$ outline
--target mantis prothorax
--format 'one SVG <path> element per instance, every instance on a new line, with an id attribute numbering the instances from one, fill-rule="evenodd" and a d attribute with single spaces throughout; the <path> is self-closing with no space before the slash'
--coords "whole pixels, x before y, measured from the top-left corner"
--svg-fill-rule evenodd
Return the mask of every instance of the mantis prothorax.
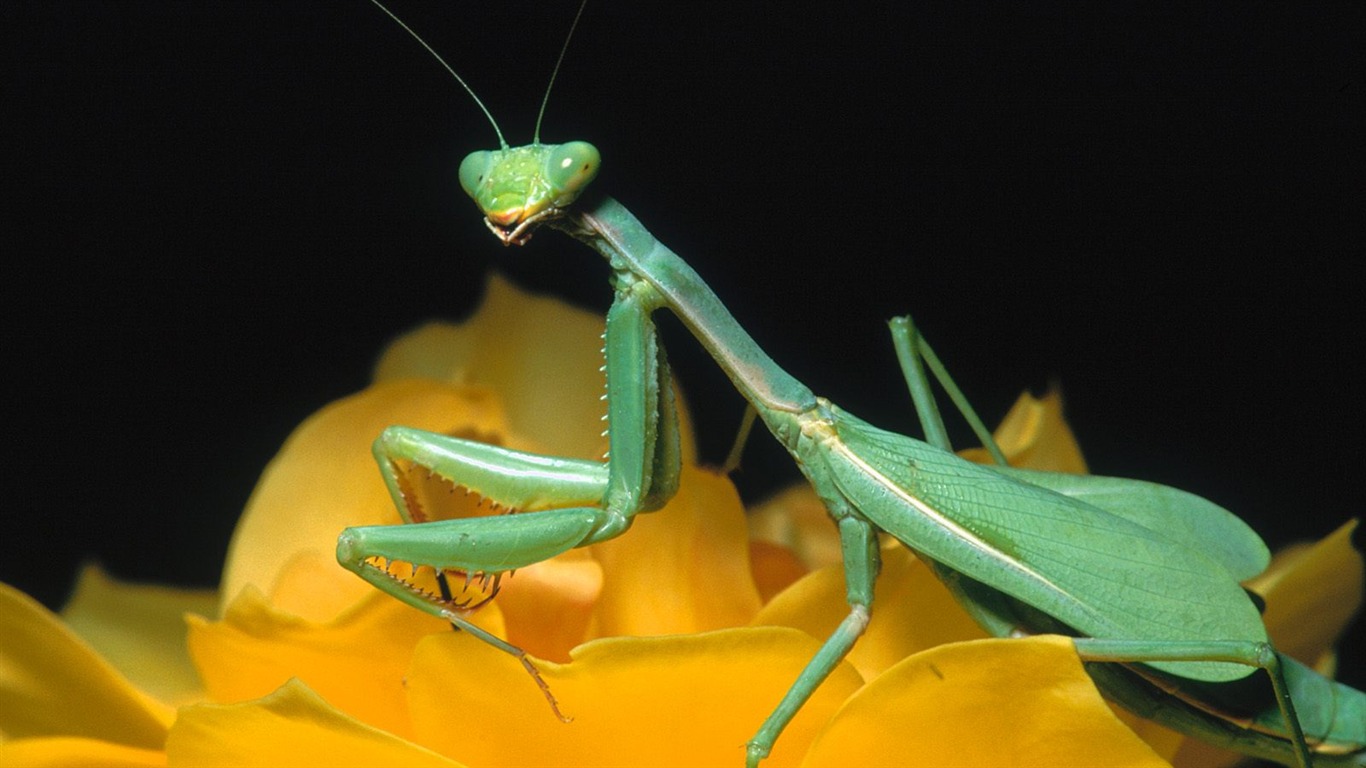
<path id="1" fill-rule="evenodd" d="M 849 612 L 748 743 L 747 764 L 760 762 L 803 703 L 850 650 L 869 622 L 874 582 L 879 569 L 878 533 L 887 532 L 927 561 L 979 623 L 995 635 L 1050 632 L 1071 635 L 1083 660 L 1114 663 L 1090 666 L 1101 690 L 1124 705 L 1192 734 L 1250 754 L 1299 765 L 1366 764 L 1366 694 L 1331 682 L 1274 651 L 1255 605 L 1238 583 L 1264 570 L 1269 556 L 1261 539 L 1236 516 L 1197 496 L 1143 481 L 1044 473 L 972 464 L 951 453 L 930 399 L 923 359 L 967 414 L 971 411 L 909 321 L 892 323 L 897 351 L 930 442 L 879 429 L 818 396 L 778 366 L 749 336 L 700 277 L 613 198 L 585 194 L 600 165 L 599 151 L 587 142 L 541 145 L 538 137 L 528 146 L 495 150 L 474 152 L 459 167 L 460 182 L 482 211 L 489 229 L 506 245 L 521 245 L 542 225 L 562 231 L 604 255 L 616 295 L 607 315 L 604 345 L 610 454 L 606 463 L 531 454 L 398 426 L 387 429 L 374 444 L 375 455 L 395 505 L 408 525 L 349 528 L 338 539 L 338 561 L 378 588 L 517 656 L 556 706 L 524 652 L 468 622 L 464 605 L 444 587 L 447 572 L 495 580 L 503 573 L 627 532 L 635 515 L 660 508 L 676 491 L 680 469 L 678 427 L 669 369 L 651 317 L 660 308 L 672 310 L 715 360 L 776 439 L 789 451 L 830 513 L 842 540 Z M 522 514 L 430 522 L 399 466 L 418 466 Z M 1218 686 L 1246 678 L 1261 669 L 1272 682 L 1274 703 L 1221 702 Z M 440 595 L 392 571 L 395 562 L 436 571 Z"/>

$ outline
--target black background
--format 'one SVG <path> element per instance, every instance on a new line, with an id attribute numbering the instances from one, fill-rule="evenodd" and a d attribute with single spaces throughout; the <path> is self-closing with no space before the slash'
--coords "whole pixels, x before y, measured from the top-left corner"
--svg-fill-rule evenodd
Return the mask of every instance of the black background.
<path id="1" fill-rule="evenodd" d="M 605 156 L 598 187 L 611 192 L 698 269 L 771 355 L 819 392 L 876 423 L 910 432 L 914 421 L 883 322 L 910 310 L 985 416 L 994 423 L 1021 389 L 1061 381 L 1071 421 L 1096 472 L 1153 479 L 1203 494 L 1245 517 L 1274 544 L 1324 534 L 1360 511 L 1361 230 L 1360 3 L 1000 3 L 666 4 L 603 1 L 589 5 L 549 104 L 543 139 L 591 139 Z M 259 471 L 294 424 L 328 401 L 361 388 L 383 341 L 429 317 L 458 318 L 475 306 L 484 275 L 496 267 L 524 286 L 598 309 L 609 301 L 604 267 L 593 253 L 552 232 L 515 251 L 494 242 L 454 178 L 464 153 L 493 145 L 492 131 L 458 86 L 375 7 L 355 2 L 4 3 L 4 244 L 5 461 L 0 578 L 59 605 L 81 560 L 96 558 L 122 578 L 214 585 L 232 525 Z M 515 144 L 526 141 L 574 4 L 394 2 L 394 8 L 476 87 Z M 709 459 L 722 457 L 743 404 L 676 323 L 664 324 Z M 766 440 L 737 479 L 751 499 L 796 478 L 789 461 Z M 1363 653 L 1349 647 L 1346 678 L 1363 683 Z"/>

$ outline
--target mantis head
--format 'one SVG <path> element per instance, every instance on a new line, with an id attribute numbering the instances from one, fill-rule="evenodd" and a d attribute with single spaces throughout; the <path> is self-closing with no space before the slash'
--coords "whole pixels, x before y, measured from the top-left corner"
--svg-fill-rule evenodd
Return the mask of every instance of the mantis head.
<path id="1" fill-rule="evenodd" d="M 459 182 L 484 214 L 487 227 L 506 245 L 524 245 L 537 226 L 560 216 L 596 176 L 600 165 L 600 152 L 592 145 L 581 140 L 558 145 L 531 144 L 526 146 L 473 152 L 462 161 L 459 170 Z"/>
<path id="2" fill-rule="evenodd" d="M 567 35 L 543 98 L 531 145 L 510 147 L 489 110 L 465 81 L 427 42 L 378 0 L 369 0 L 414 39 L 461 85 L 488 119 L 498 137 L 500 149 L 473 152 L 462 161 L 459 170 L 459 182 L 484 213 L 486 226 L 506 245 L 523 245 L 539 225 L 559 217 L 596 175 L 600 164 L 600 154 L 593 145 L 579 140 L 559 145 L 542 145 L 539 140 L 541 123 L 553 84 L 587 0 L 583 0 Z"/>

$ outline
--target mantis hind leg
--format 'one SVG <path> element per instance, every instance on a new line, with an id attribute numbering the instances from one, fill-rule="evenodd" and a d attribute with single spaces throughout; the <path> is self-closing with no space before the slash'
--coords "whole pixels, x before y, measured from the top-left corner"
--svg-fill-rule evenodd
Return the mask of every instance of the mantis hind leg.
<path id="1" fill-rule="evenodd" d="M 1283 760 L 1289 757 L 1301 768 L 1309 768 L 1313 765 L 1310 751 L 1293 700 L 1281 657 L 1269 643 L 1237 641 L 1221 642 L 1166 642 L 1117 640 L 1094 638 L 1075 638 L 1074 643 L 1082 661 L 1112 663 L 1202 661 L 1220 661 L 1241 664 L 1263 671 L 1270 680 L 1283 730 L 1280 735 L 1289 743 L 1290 756 L 1265 755 L 1269 758 Z"/>
<path id="2" fill-rule="evenodd" d="M 947 451 L 952 451 L 949 439 L 930 388 L 925 369 L 926 365 L 973 430 L 976 436 L 998 465 L 1004 466 L 1008 463 L 991 434 L 947 371 L 945 367 L 915 326 L 910 316 L 902 316 L 892 319 L 889 323 L 897 356 L 928 443 Z"/>

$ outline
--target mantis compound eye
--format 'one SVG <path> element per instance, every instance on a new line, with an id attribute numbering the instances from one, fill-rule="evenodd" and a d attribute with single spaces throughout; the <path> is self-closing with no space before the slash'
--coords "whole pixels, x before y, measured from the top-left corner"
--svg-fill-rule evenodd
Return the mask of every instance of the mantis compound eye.
<path id="1" fill-rule="evenodd" d="M 458 175 L 460 183 L 465 192 L 478 201 L 478 191 L 488 176 L 493 164 L 494 153 L 486 150 L 480 150 L 472 153 L 465 157 L 459 168 Z"/>
<path id="2" fill-rule="evenodd" d="M 581 141 L 573 141 L 555 147 L 546 157 L 544 169 L 544 178 L 556 195 L 555 204 L 559 206 L 565 206 L 573 202 L 579 194 L 596 176 L 601 160 L 599 151 L 591 144 Z"/>

